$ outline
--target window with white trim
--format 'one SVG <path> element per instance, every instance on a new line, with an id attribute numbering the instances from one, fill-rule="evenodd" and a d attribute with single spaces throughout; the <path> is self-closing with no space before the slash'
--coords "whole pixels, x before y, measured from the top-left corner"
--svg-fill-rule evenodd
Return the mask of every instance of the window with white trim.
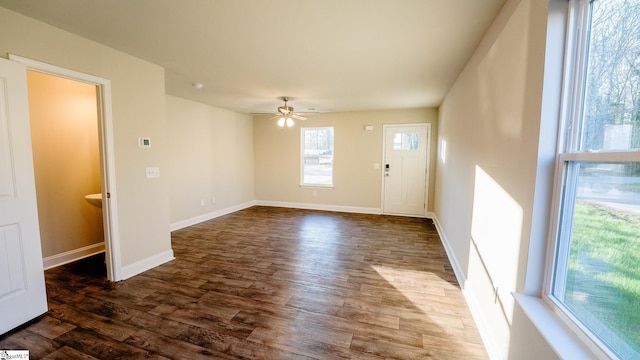
<path id="1" fill-rule="evenodd" d="M 595 352 L 603 357 L 640 360 L 640 0 L 573 0 L 567 42 L 561 145 L 558 153 L 554 201 L 555 214 L 549 277 L 545 297 L 561 316 Z"/>
<path id="2" fill-rule="evenodd" d="M 303 128 L 301 130 L 301 185 L 306 186 L 333 187 L 334 130 L 333 127 Z"/>

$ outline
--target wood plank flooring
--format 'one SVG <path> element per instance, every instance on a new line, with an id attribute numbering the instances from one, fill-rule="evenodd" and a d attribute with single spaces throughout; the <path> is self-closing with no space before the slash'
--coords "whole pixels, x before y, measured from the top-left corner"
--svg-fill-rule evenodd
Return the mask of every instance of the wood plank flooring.
<path id="1" fill-rule="evenodd" d="M 325 212 L 267 207 L 254 207 L 173 232 L 172 238 L 175 260 L 122 282 L 112 283 L 105 280 L 103 261 L 99 256 L 45 271 L 49 311 L 37 320 L 0 338 L 0 349 L 28 349 L 32 359 L 212 359 L 487 359 L 487 355 L 434 227 L 429 219 Z"/>

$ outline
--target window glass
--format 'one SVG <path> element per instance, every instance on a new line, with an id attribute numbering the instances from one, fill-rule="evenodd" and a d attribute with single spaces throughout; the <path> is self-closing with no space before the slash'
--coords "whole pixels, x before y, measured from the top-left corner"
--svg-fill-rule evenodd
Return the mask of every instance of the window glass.
<path id="1" fill-rule="evenodd" d="M 419 135 L 416 133 L 394 133 L 393 140 L 393 150 L 417 150 L 419 142 Z"/>
<path id="2" fill-rule="evenodd" d="M 302 170 L 302 177 L 301 181 L 302 185 L 325 186 L 333 186 L 333 127 L 326 127 L 324 128 L 301 128 Z"/>
<path id="3" fill-rule="evenodd" d="M 574 72 L 575 85 L 567 87 L 570 98 L 579 110 L 564 122 L 567 126 L 562 131 L 563 137 L 579 141 L 566 141 L 568 148 L 558 156 L 562 173 L 556 185 L 558 217 L 554 245 L 553 271 L 548 292 L 554 306 L 564 312 L 579 329 L 579 335 L 603 349 L 604 353 L 614 357 L 640 359 L 640 151 L 640 78 L 640 0 L 596 0 L 590 2 L 588 7 L 575 6 L 576 9 L 589 11 L 589 26 L 575 26 L 576 31 L 585 35 L 583 47 L 578 46 L 575 55 L 576 63 L 568 65 Z M 579 70 L 583 59 L 585 65 L 584 70 Z"/>
<path id="4" fill-rule="evenodd" d="M 640 0 L 607 0 L 592 2 L 591 29 L 588 49 L 587 72 L 586 81 L 581 150 L 610 150 L 640 148 Z"/>
<path id="5" fill-rule="evenodd" d="M 568 162 L 567 177 L 572 179 L 567 183 L 576 185 L 564 191 L 563 226 L 570 230 L 563 245 L 569 249 L 560 252 L 569 257 L 565 264 L 562 260 L 556 271 L 562 271 L 554 285 L 553 294 L 602 341 L 624 358 L 637 358 L 640 354 L 640 279 L 640 162 L 620 163 L 580 162 Z"/>

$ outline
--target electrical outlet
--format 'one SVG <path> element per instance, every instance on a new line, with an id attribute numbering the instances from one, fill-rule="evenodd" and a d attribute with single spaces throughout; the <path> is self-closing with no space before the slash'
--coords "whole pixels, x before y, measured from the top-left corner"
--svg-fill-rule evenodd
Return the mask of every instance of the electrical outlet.
<path id="1" fill-rule="evenodd" d="M 211 203 L 214 204 L 215 204 L 216 201 L 214 196 L 211 196 Z"/>
<path id="2" fill-rule="evenodd" d="M 159 178 L 160 176 L 160 171 L 159 167 L 147 167 L 146 170 L 146 178 Z"/>

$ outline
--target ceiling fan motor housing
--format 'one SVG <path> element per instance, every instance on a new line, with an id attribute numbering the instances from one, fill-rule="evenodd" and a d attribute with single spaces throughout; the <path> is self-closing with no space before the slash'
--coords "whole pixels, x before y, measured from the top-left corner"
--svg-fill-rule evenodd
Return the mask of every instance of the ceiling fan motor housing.
<path id="1" fill-rule="evenodd" d="M 280 106 L 278 106 L 278 110 L 281 114 L 285 115 L 289 114 L 293 112 L 293 107 L 289 106 L 287 106 L 287 101 L 289 101 L 289 97 L 285 96 L 283 96 L 279 99 L 283 99 L 281 100 L 284 101 L 284 105 Z"/>
<path id="2" fill-rule="evenodd" d="M 290 106 L 279 106 L 278 109 L 279 112 L 286 115 L 287 114 L 292 113 L 294 109 Z"/>

